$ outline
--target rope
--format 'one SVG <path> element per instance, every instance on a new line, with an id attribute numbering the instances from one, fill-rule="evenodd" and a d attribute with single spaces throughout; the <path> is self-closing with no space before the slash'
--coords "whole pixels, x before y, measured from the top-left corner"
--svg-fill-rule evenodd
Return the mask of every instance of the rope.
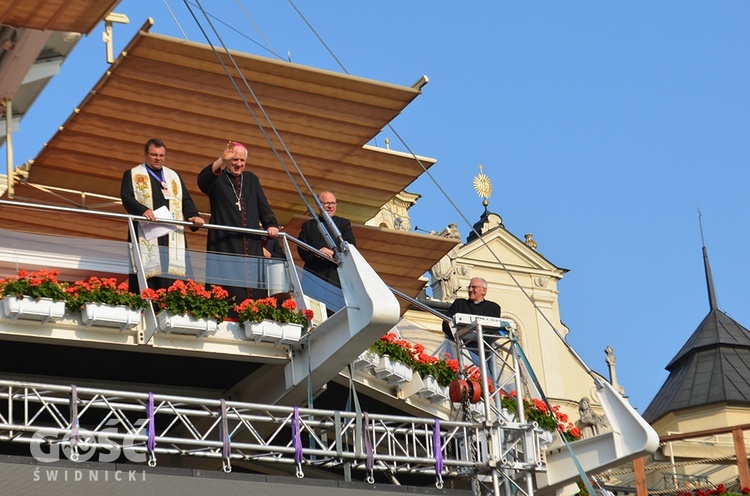
<path id="1" fill-rule="evenodd" d="M 295 406 L 294 408 L 292 424 L 292 432 L 294 451 L 294 462 L 296 466 L 296 476 L 299 478 L 303 478 L 304 474 L 301 467 L 303 460 L 303 449 L 301 439 L 301 433 L 299 411 L 299 407 Z"/>
<path id="2" fill-rule="evenodd" d="M 154 403 L 154 394 L 150 391 L 148 394 L 147 417 L 148 421 L 147 428 L 147 458 L 149 467 L 156 467 L 156 462 L 155 450 L 156 442 L 156 435 Z"/>
<path id="3" fill-rule="evenodd" d="M 350 74 L 346 69 L 342 63 L 328 46 L 322 38 L 312 26 L 297 7 L 292 0 L 289 0 L 289 2 L 294 9 L 300 16 L 305 23 L 306 23 L 313 33 L 318 39 L 328 52 L 334 59 L 339 65 L 346 74 Z"/>
<path id="4" fill-rule="evenodd" d="M 649 495 L 669 494 L 682 493 L 686 493 L 693 494 L 699 491 L 708 489 L 709 490 L 716 489 L 720 485 L 726 485 L 727 483 L 738 482 L 738 477 L 733 477 L 723 482 L 715 484 L 709 484 L 690 488 L 686 488 L 686 490 L 674 489 L 653 490 L 649 490 Z"/>
<path id="5" fill-rule="evenodd" d="M 69 399 L 70 407 L 70 425 L 71 429 L 70 438 L 70 442 L 71 454 L 70 459 L 75 462 L 79 460 L 78 445 L 80 441 L 79 423 L 78 414 L 78 408 L 77 385 L 71 385 L 70 400 Z"/>
<path id="6" fill-rule="evenodd" d="M 245 15 L 245 16 L 261 37 L 266 46 L 249 36 L 241 30 L 220 19 L 214 15 L 209 13 L 209 16 L 239 36 L 259 47 L 259 48 L 268 52 L 278 59 L 284 61 L 285 59 L 278 54 L 273 48 L 260 30 L 246 12 L 240 3 L 236 2 Z M 179 22 L 173 13 L 166 0 L 164 0 L 165 5 L 171 14 L 173 19 L 180 30 L 186 41 L 188 38 Z"/>
<path id="7" fill-rule="evenodd" d="M 737 460 L 735 455 L 730 455 L 728 456 L 706 459 L 701 459 L 690 461 L 674 463 L 653 464 L 644 468 L 646 472 L 652 472 L 667 469 L 692 465 L 707 464 L 714 464 L 718 462 L 733 460 Z M 623 475 L 633 473 L 633 470 L 622 470 L 618 471 L 610 471 L 604 472 L 608 475 L 613 476 Z"/>
<path id="8" fill-rule="evenodd" d="M 443 488 L 442 472 L 443 468 L 442 441 L 440 433 L 441 431 L 439 418 L 435 418 L 435 424 L 433 432 L 433 446 L 435 461 L 436 479 L 436 486 L 439 490 Z"/>
<path id="9" fill-rule="evenodd" d="M 220 436 L 222 444 L 222 463 L 224 472 L 229 473 L 232 469 L 230 460 L 231 452 L 231 441 L 228 430 L 227 408 L 225 399 L 221 399 L 221 418 L 219 428 Z"/>

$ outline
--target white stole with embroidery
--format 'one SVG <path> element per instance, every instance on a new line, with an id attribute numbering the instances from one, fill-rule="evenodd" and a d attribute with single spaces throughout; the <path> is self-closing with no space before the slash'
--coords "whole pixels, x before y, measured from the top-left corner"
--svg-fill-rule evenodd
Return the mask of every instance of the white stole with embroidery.
<path id="1" fill-rule="evenodd" d="M 184 277 L 186 273 L 186 260 L 184 230 L 183 226 L 176 226 L 176 230 L 171 231 L 168 235 L 168 266 L 167 273 Z M 139 226 L 138 233 L 138 242 L 146 278 L 161 275 L 161 265 L 159 251 L 158 239 L 146 240 Z M 131 177 L 135 200 L 153 211 L 153 201 L 151 189 L 151 182 L 146 166 L 142 164 L 131 169 Z M 183 220 L 182 205 L 183 194 L 180 180 L 177 173 L 166 167 L 162 167 L 163 176 L 171 195 L 169 202 L 169 209 L 175 220 Z"/>

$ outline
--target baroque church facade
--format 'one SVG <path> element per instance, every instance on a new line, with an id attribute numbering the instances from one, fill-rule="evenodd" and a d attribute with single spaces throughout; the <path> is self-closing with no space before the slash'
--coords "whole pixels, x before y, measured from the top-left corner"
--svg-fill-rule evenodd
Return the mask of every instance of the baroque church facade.
<path id="1" fill-rule="evenodd" d="M 487 299 L 498 303 L 501 307 L 501 317 L 515 323 L 520 344 L 545 395 L 551 404 L 560 406 L 573 423 L 579 418 L 579 406 L 584 398 L 597 412 L 599 403 L 592 378 L 568 350 L 562 340 L 571 331 L 561 322 L 558 285 L 567 271 L 548 260 L 538 249 L 532 234 L 525 234 L 523 241 L 505 228 L 501 216 L 488 210 L 488 203 L 485 198 L 482 215 L 468 236 L 463 236 L 456 224 L 449 224 L 444 230 L 430 234 L 456 240 L 456 246 L 424 276 L 425 288 L 419 298 L 422 303 L 439 311 L 445 311 L 455 298 L 465 298 L 470 279 L 480 277 L 488 282 Z M 404 315 L 398 330 L 404 339 L 424 345 L 426 349 L 438 353 L 447 350 L 440 318 L 418 308 L 410 308 Z M 400 229 L 411 225 L 407 210 L 418 200 L 419 195 L 403 192 L 382 209 L 380 214 L 367 224 L 392 229 Z"/>

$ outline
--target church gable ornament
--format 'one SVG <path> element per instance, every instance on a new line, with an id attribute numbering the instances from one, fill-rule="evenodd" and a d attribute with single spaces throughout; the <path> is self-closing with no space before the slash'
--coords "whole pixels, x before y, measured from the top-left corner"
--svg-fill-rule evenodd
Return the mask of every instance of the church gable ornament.
<path id="1" fill-rule="evenodd" d="M 488 204 L 488 200 L 492 193 L 492 185 L 490 180 L 488 176 L 483 173 L 483 166 L 479 164 L 480 173 L 475 177 L 473 182 L 474 188 L 480 198 L 481 197 L 483 200 L 483 205 L 486 207 Z"/>

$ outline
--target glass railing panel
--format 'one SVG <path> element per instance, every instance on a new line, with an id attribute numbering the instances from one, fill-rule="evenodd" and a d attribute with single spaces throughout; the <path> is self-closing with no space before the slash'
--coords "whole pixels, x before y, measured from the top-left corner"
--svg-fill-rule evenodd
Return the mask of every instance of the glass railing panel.
<path id="1" fill-rule="evenodd" d="M 185 260 L 185 275 L 169 273 L 166 261 L 169 260 L 169 248 L 160 246 L 159 251 L 163 262 L 161 271 L 153 276 L 169 279 L 190 279 L 211 285 L 240 287 L 251 288 L 263 291 L 266 296 L 282 293 L 287 293 L 293 290 L 287 270 L 288 262 L 284 260 L 259 257 L 187 250 Z"/>
<path id="2" fill-rule="evenodd" d="M 345 301 L 340 287 L 324 280 L 315 274 L 294 266 L 291 256 L 299 247 L 306 249 L 312 248 L 285 234 L 280 240 L 288 259 L 241 256 L 221 253 L 208 253 L 198 250 L 185 250 L 183 262 L 177 270 L 170 270 L 165 261 L 153 276 L 172 281 L 178 279 L 192 279 L 199 283 L 258 289 L 257 297 L 300 291 L 325 304 L 330 313 L 345 307 Z M 37 270 L 43 268 L 61 270 L 61 280 L 72 282 L 92 276 L 116 276 L 121 281 L 129 278 L 135 281 L 135 267 L 140 264 L 133 254 L 135 246 L 125 240 L 109 240 L 89 238 L 84 234 L 73 236 L 49 234 L 35 234 L 5 229 L 0 231 L 0 276 L 12 276 L 19 269 Z M 50 211 L 64 220 L 69 215 L 78 216 L 74 220 L 80 224 L 82 215 L 91 215 L 92 225 L 111 233 L 116 230 L 125 238 L 130 220 L 143 221 L 139 217 L 107 212 L 86 211 L 76 208 L 50 206 L 0 200 L 0 207 L 22 212 L 26 210 Z M 265 234 L 263 230 L 252 230 L 207 224 L 203 228 L 259 235 Z M 156 245 L 153 249 L 158 251 L 160 259 L 170 260 L 169 248 Z M 190 227 L 184 221 L 169 223 Z M 296 272 L 289 272 L 294 267 Z M 298 283 L 302 288 L 295 288 Z"/>
<path id="3" fill-rule="evenodd" d="M 345 302 L 341 288 L 327 281 L 315 274 L 298 266 L 296 267 L 302 288 L 303 294 L 325 304 L 327 309 L 331 312 L 336 312 L 345 306 Z"/>
<path id="4" fill-rule="evenodd" d="M 5 265 L 15 265 L 17 269 L 45 268 L 52 269 L 73 269 L 98 273 L 128 274 L 130 270 L 129 242 L 123 241 L 116 241 L 56 235 L 47 235 L 0 229 L 0 261 Z"/>
<path id="5" fill-rule="evenodd" d="M 131 257 L 131 244 L 127 242 L 67 236 L 39 234 L 0 229 L 0 262 L 4 268 L 2 276 L 13 276 L 18 269 L 38 270 L 44 268 L 71 275 L 64 278 L 73 280 L 101 274 L 114 275 L 121 281 L 135 272 Z M 224 286 L 233 286 L 255 288 L 267 295 L 291 292 L 293 289 L 288 272 L 289 263 L 285 260 L 242 256 L 186 250 L 183 269 L 170 274 L 166 262 L 160 271 L 153 276 L 171 280 L 192 279 L 198 282 Z M 169 247 L 158 246 L 157 250 L 164 261 L 169 260 Z"/>

